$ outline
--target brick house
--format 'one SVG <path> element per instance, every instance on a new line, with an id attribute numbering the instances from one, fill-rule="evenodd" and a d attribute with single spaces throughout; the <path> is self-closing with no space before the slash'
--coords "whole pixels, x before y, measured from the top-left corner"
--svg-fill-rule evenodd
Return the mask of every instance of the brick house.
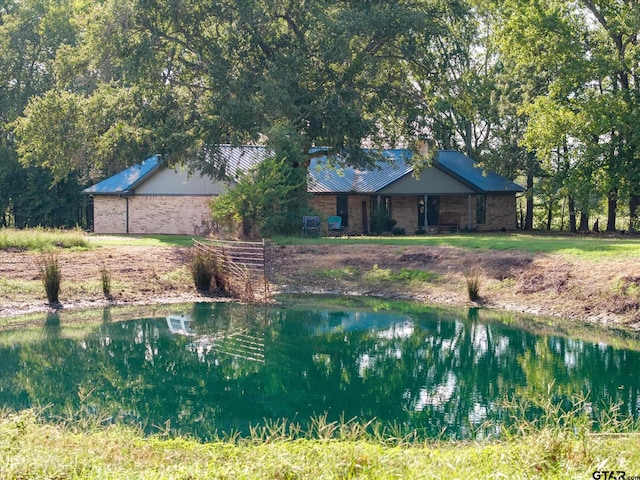
<path id="1" fill-rule="evenodd" d="M 409 150 L 387 150 L 382 153 L 387 158 L 368 171 L 351 168 L 329 169 L 326 156 L 313 158 L 309 167 L 309 192 L 313 194 L 312 207 L 324 218 L 334 215 L 340 216 L 350 235 L 374 232 L 380 223 L 375 220 L 381 216 L 396 222 L 385 222 L 383 229 L 402 228 L 408 234 L 449 230 L 512 230 L 516 228 L 515 194 L 523 191 L 522 187 L 494 173 L 481 171 L 473 160 L 459 152 L 439 151 L 433 161 L 415 177 Z M 82 191 L 93 198 L 94 218 L 93 229 L 95 233 L 166 234 L 201 234 L 209 222 L 209 205 L 211 197 L 219 195 L 232 186 L 232 182 L 213 181 L 207 175 L 191 174 L 184 168 L 163 168 L 159 156 L 154 156 Z M 217 152 L 225 157 L 227 176 L 232 179 L 238 171 L 247 169 L 269 156 L 269 150 L 259 146 L 236 147 L 224 146 Z"/>
<path id="2" fill-rule="evenodd" d="M 430 163 L 417 172 L 411 162 L 412 154 L 409 150 L 384 150 L 385 161 L 379 161 L 374 169 L 364 170 L 348 168 L 336 170 L 327 166 L 327 157 L 319 157 L 312 160 L 310 167 L 309 191 L 314 194 L 313 207 L 324 216 L 339 215 L 350 234 L 359 234 L 374 231 L 376 226 L 371 224 L 376 214 L 394 220 L 385 225 L 383 229 L 401 228 L 408 234 L 454 230 L 468 230 L 483 231 L 516 229 L 516 194 L 525 191 L 522 187 L 493 172 L 485 172 L 469 157 L 457 151 L 438 151 Z"/>

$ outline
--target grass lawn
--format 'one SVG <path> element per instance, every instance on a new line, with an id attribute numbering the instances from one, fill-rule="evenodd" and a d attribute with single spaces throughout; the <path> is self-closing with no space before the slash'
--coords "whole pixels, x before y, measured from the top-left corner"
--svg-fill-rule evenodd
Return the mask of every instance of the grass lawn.
<path id="1" fill-rule="evenodd" d="M 318 238 L 284 237 L 277 237 L 270 240 L 277 244 L 335 244 L 339 242 L 343 244 L 377 244 L 407 246 L 411 245 L 444 246 L 473 249 L 516 250 L 532 253 L 553 253 L 597 259 L 603 257 L 631 257 L 640 258 L 640 236 L 571 235 L 532 233 L 463 233 L 442 235 L 362 237 L 322 237 Z"/>
<path id="2" fill-rule="evenodd" d="M 359 237 L 316 237 L 282 236 L 269 239 L 269 241 L 277 245 L 319 244 L 332 245 L 338 242 L 342 244 L 391 245 L 408 246 L 412 245 L 445 246 L 473 249 L 516 250 L 532 253 L 553 253 L 597 259 L 605 257 L 640 258 L 640 236 L 592 235 L 571 235 L 570 234 L 519 233 L 467 233 L 442 235 Z M 194 236 L 184 235 L 99 235 L 87 234 L 79 230 L 31 229 L 21 230 L 2 228 L 0 232 L 0 250 L 13 248 L 40 251 L 55 247 L 78 248 L 107 245 L 174 246 L 187 247 L 192 245 Z"/>

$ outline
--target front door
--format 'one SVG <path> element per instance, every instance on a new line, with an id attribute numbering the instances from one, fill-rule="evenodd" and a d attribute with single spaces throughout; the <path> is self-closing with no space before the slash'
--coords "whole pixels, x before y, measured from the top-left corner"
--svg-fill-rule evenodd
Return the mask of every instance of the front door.
<path id="1" fill-rule="evenodd" d="M 439 218 L 439 196 L 427 196 L 427 220 L 428 226 L 438 226 Z"/>

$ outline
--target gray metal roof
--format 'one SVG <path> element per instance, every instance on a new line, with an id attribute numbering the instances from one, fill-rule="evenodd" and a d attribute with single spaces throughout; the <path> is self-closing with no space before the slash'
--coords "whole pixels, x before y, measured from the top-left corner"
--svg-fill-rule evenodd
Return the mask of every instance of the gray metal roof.
<path id="1" fill-rule="evenodd" d="M 376 167 L 366 171 L 349 168 L 344 168 L 336 170 L 329 167 L 329 161 L 326 156 L 314 158 L 311 163 L 309 170 L 309 193 L 359 193 L 370 194 L 378 192 L 397 180 L 413 172 L 411 161 L 413 155 L 411 150 L 397 149 L 395 150 L 386 150 L 382 153 L 386 160 L 376 162 Z M 433 166 L 445 172 L 474 190 L 483 193 L 510 192 L 522 192 L 523 188 L 507 179 L 493 172 L 485 172 L 477 166 L 476 162 L 461 152 L 444 150 L 438 152 L 433 162 Z M 423 170 L 422 175 L 427 174 L 428 170 Z"/>
<path id="2" fill-rule="evenodd" d="M 326 156 L 319 157 L 312 159 L 309 169 L 309 183 L 308 190 L 312 193 L 346 193 L 350 192 L 365 193 L 374 193 L 410 172 L 414 169 L 410 166 L 411 152 L 407 150 L 386 150 L 381 153 L 386 159 L 377 161 L 372 169 L 366 170 L 348 168 L 332 169 Z"/>
<path id="3" fill-rule="evenodd" d="M 209 152 L 208 156 L 213 160 L 223 163 L 225 167 L 224 172 L 228 178 L 235 179 L 240 171 L 246 171 L 273 155 L 273 152 L 264 146 L 242 146 L 220 145 Z"/>

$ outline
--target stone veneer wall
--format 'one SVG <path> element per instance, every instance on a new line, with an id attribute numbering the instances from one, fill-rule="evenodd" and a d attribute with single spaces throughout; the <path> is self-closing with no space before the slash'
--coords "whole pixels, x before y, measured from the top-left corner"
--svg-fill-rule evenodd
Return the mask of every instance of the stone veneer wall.
<path id="1" fill-rule="evenodd" d="M 128 200 L 129 229 L 128 234 L 180 234 L 191 235 L 202 233 L 203 227 L 210 223 L 209 203 L 212 197 L 206 196 L 130 196 Z M 94 233 L 127 233 L 127 198 L 104 196 L 95 196 L 94 201 Z"/>

